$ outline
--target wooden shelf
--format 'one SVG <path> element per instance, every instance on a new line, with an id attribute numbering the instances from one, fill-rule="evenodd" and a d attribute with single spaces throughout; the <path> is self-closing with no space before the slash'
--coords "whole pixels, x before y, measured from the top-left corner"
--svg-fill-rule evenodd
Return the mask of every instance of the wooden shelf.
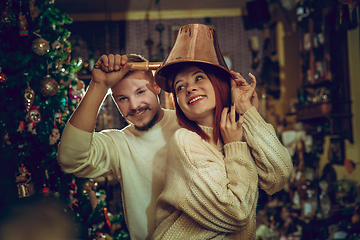
<path id="1" fill-rule="evenodd" d="M 330 117 L 332 109 L 332 103 L 328 101 L 329 102 L 322 102 L 309 104 L 299 105 L 295 108 L 297 108 L 297 119 L 300 121 L 304 120 L 308 120 L 318 118 L 326 118 Z"/>
<path id="2" fill-rule="evenodd" d="M 297 114 L 297 120 L 303 122 L 310 133 L 317 132 L 324 135 L 333 134 L 337 134 L 353 143 L 351 103 L 348 65 L 347 38 L 346 31 L 341 30 L 337 27 L 336 16 L 337 9 L 328 7 L 323 9 L 317 13 L 313 13 L 299 24 L 299 47 L 300 55 L 299 64 L 301 87 L 299 90 L 299 105 L 296 106 Z"/>

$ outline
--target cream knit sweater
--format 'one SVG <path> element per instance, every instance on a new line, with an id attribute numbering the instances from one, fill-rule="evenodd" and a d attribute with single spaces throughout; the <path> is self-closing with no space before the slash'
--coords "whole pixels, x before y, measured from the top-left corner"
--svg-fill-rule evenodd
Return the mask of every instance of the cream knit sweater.
<path id="1" fill-rule="evenodd" d="M 244 132 L 245 142 L 235 142 L 224 145 L 220 143 L 209 143 L 201 139 L 197 134 L 186 129 L 179 129 L 171 139 L 169 143 L 168 158 L 166 168 L 166 180 L 164 190 L 157 201 L 156 223 L 157 227 L 151 239 L 255 239 L 256 227 L 256 210 L 259 186 L 270 195 L 282 189 L 284 185 L 288 180 L 292 170 L 292 160 L 287 150 L 279 141 L 272 126 L 264 121 L 255 108 L 251 107 L 244 115 Z M 205 132 L 212 136 L 212 128 L 202 127 Z"/>

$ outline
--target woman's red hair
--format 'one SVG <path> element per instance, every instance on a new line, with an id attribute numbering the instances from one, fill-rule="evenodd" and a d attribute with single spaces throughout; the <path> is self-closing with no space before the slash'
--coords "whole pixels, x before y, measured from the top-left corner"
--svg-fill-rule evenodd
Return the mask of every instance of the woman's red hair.
<path id="1" fill-rule="evenodd" d="M 222 110 L 226 107 L 230 107 L 231 100 L 230 83 L 230 77 L 222 77 L 218 75 L 209 69 L 206 65 L 196 64 L 192 64 L 204 71 L 207 76 L 212 84 L 214 89 L 215 95 L 215 114 L 214 119 L 213 134 L 215 143 L 217 142 L 220 136 L 220 123 Z M 195 121 L 189 120 L 185 115 L 179 106 L 176 100 L 176 94 L 174 89 L 173 84 L 170 84 L 173 95 L 174 104 L 177 117 L 179 125 L 189 130 L 197 133 L 203 140 L 209 141 L 210 139 L 209 135 L 204 132 L 198 125 Z M 173 82 L 174 79 L 177 74 L 175 74 L 172 79 L 168 79 Z M 180 71 L 176 72 L 179 73 Z"/>

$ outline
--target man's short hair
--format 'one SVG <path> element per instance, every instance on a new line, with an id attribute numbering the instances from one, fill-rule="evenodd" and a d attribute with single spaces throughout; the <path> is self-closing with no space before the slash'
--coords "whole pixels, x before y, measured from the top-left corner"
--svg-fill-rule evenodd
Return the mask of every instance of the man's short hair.
<path id="1" fill-rule="evenodd" d="M 128 58 L 128 62 L 149 62 L 146 58 L 140 55 L 136 54 L 128 54 L 126 55 Z"/>
<path id="2" fill-rule="evenodd" d="M 128 54 L 126 55 L 128 58 L 128 62 L 149 62 L 146 58 L 140 55 L 136 54 Z M 151 70 L 147 70 L 149 71 L 146 71 L 147 75 L 149 75 L 151 84 L 153 84 L 155 82 L 154 79 L 154 75 L 152 71 Z M 130 72 L 128 72 L 124 77 L 129 75 L 130 74 L 132 73 Z"/>

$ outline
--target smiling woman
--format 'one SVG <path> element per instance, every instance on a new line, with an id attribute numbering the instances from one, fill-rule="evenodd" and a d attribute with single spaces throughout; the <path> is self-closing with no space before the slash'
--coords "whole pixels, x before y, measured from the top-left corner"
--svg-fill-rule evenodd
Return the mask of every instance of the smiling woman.
<path id="1" fill-rule="evenodd" d="M 157 201 L 156 226 L 152 239 L 255 239 L 256 219 L 256 205 L 260 187 L 270 195 L 281 190 L 287 181 L 292 171 L 292 161 L 288 152 L 278 139 L 273 127 L 265 122 L 257 111 L 258 101 L 252 101 L 256 84 L 256 78 L 251 74 L 252 83 L 248 84 L 240 74 L 228 69 L 220 50 L 214 30 L 209 26 L 198 24 L 190 24 L 181 28 L 173 48 L 161 67 L 157 70 L 155 78 L 158 85 L 173 94 L 176 113 L 181 129 L 177 130 L 170 140 L 168 147 L 168 155 L 165 172 L 166 176 L 164 189 Z"/>
<path id="2" fill-rule="evenodd" d="M 174 81 L 174 86 L 177 102 L 186 115 L 189 120 L 194 121 L 201 125 L 206 126 L 212 127 L 213 125 L 214 114 L 215 104 L 215 92 L 213 88 L 212 84 L 210 80 L 205 73 L 200 69 L 196 67 L 188 67 L 178 73 Z"/>
<path id="3" fill-rule="evenodd" d="M 203 66 L 194 63 L 180 70 L 174 79 L 172 89 L 172 93 L 174 97 L 175 107 L 180 125 L 200 135 L 204 140 L 209 140 L 209 137 L 198 125 L 213 127 L 214 141 L 217 141 L 220 135 L 220 125 L 219 118 L 224 107 L 230 107 L 230 86 L 223 81 L 219 81 L 219 78 L 214 73 Z M 194 121 L 198 124 L 193 124 Z"/>

